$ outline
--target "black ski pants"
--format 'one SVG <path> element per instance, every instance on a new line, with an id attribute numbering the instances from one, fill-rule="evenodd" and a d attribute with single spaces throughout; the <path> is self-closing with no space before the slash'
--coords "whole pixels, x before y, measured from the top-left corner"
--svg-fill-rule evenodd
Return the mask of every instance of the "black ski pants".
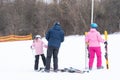
<path id="1" fill-rule="evenodd" d="M 59 48 L 54 47 L 50 46 L 49 46 L 47 50 L 47 55 L 46 64 L 46 68 L 44 69 L 49 70 L 50 70 L 51 57 L 53 56 L 53 64 L 54 70 L 57 70 L 58 68 L 58 54 Z"/>
<path id="2" fill-rule="evenodd" d="M 44 66 L 46 66 L 46 59 L 44 55 L 45 54 L 40 54 L 42 55 L 35 55 L 35 61 L 34 70 L 38 70 L 39 60 L 39 56 L 41 56 Z"/>

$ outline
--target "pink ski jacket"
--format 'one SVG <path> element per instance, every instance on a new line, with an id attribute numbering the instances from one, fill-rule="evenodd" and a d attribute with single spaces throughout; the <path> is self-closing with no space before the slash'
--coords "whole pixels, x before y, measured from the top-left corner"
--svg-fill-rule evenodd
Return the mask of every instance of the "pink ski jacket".
<path id="1" fill-rule="evenodd" d="M 91 28 L 87 35 L 86 34 L 85 41 L 88 43 L 89 47 L 100 47 L 100 42 L 104 43 L 105 41 L 101 36 L 99 32 L 95 29 Z"/>
<path id="2" fill-rule="evenodd" d="M 32 44 L 31 48 L 35 50 L 35 55 L 38 55 L 43 54 L 43 47 L 47 48 L 47 44 L 46 46 L 45 44 L 39 37 L 37 40 L 33 40 L 33 44 Z"/>

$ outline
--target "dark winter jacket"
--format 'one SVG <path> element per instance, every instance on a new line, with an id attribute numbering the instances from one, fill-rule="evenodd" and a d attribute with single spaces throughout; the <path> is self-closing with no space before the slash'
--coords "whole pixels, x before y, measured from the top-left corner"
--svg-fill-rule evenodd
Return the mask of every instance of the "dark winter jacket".
<path id="1" fill-rule="evenodd" d="M 58 48 L 60 47 L 62 41 L 63 43 L 64 39 L 64 32 L 61 27 L 60 24 L 55 23 L 53 27 L 46 33 L 46 38 L 48 42 L 48 48 L 50 46 Z"/>

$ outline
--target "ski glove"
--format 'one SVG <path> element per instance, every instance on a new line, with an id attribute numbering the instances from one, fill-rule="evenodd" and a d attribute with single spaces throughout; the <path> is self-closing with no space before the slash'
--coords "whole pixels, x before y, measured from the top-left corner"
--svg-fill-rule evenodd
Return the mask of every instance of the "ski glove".
<path id="1" fill-rule="evenodd" d="M 104 43 L 106 46 L 108 44 L 106 40 Z"/>
<path id="2" fill-rule="evenodd" d="M 88 58 L 90 58 L 90 53 L 88 53 Z"/>

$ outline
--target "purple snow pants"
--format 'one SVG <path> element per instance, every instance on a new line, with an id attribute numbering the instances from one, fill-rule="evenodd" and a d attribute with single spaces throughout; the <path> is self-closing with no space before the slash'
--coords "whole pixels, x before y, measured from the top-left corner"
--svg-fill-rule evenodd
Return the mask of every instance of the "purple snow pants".
<path id="1" fill-rule="evenodd" d="M 102 65 L 101 66 L 102 62 L 102 61 L 101 57 L 102 59 L 101 54 L 101 48 L 99 47 L 89 47 L 89 55 L 90 53 L 89 62 L 89 68 L 91 68 L 92 69 L 95 55 L 96 53 L 97 59 L 97 68 L 101 67 Z"/>

